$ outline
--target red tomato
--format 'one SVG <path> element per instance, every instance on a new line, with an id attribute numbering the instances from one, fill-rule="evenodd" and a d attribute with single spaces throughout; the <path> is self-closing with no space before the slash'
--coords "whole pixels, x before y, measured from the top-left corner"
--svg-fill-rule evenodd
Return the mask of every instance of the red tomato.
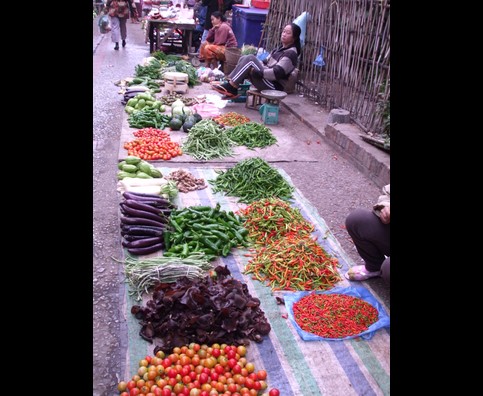
<path id="1" fill-rule="evenodd" d="M 276 388 L 271 388 L 269 392 L 269 396 L 278 396 L 280 395 L 280 391 Z"/>
<path id="2" fill-rule="evenodd" d="M 257 373 L 257 378 L 260 380 L 265 380 L 267 377 L 267 372 L 264 370 L 258 370 Z"/>

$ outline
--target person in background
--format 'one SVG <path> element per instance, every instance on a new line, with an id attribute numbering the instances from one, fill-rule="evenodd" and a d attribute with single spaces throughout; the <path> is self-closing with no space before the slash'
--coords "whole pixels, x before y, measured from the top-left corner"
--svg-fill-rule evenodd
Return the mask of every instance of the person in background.
<path id="1" fill-rule="evenodd" d="M 206 18 L 207 7 L 202 5 L 201 0 L 196 0 L 196 4 L 194 6 L 193 11 L 193 15 L 196 22 L 196 26 L 193 32 L 192 42 L 196 53 L 199 53 L 201 42 L 201 38 L 204 31 L 204 26 Z"/>
<path id="2" fill-rule="evenodd" d="M 132 0 L 127 2 L 131 19 L 131 23 L 136 23 L 138 22 L 138 18 L 137 9 L 134 3 L 134 0 Z"/>
<path id="3" fill-rule="evenodd" d="M 127 32 L 127 26 L 126 24 L 127 20 L 130 16 L 130 12 L 136 12 L 132 2 L 134 0 L 106 0 L 106 7 L 104 12 L 107 13 L 110 19 L 111 31 L 111 39 L 115 44 L 114 50 L 119 50 L 119 42 L 122 38 L 122 45 L 124 48 L 126 44 Z"/>
<path id="4" fill-rule="evenodd" d="M 353 211 L 346 217 L 346 228 L 353 241 L 358 252 L 365 264 L 352 267 L 346 272 L 345 276 L 348 280 L 355 281 L 363 281 L 373 277 L 381 276 L 386 283 L 390 284 L 390 183 L 382 188 L 383 195 L 379 196 L 377 202 L 373 206 L 372 210 L 360 208 Z"/>
<path id="5" fill-rule="evenodd" d="M 102 11 L 104 8 L 104 4 L 103 0 L 95 0 L 95 5 L 96 13 L 99 15 Z"/>
<path id="6" fill-rule="evenodd" d="M 227 11 L 232 9 L 232 6 L 234 2 L 233 0 L 202 0 L 202 6 L 206 6 L 206 17 L 205 21 L 203 34 L 201 38 L 201 44 L 203 44 L 206 40 L 207 35 L 209 30 L 213 27 L 211 20 L 211 16 L 213 12 L 218 11 L 223 14 Z M 204 60 L 201 57 L 200 60 Z"/>
<path id="7" fill-rule="evenodd" d="M 134 4 L 136 8 L 136 20 L 132 23 L 140 22 L 139 19 L 140 18 L 142 17 L 143 13 L 142 11 L 143 7 L 143 0 L 134 0 Z"/>
<path id="8" fill-rule="evenodd" d="M 200 51 L 200 57 L 204 58 L 206 67 L 213 69 L 218 67 L 218 61 L 225 62 L 225 49 L 231 47 L 237 47 L 237 40 L 230 25 L 226 21 L 226 17 L 219 11 L 214 11 L 211 16 L 211 20 L 213 27 L 210 29 L 205 42 L 201 44 Z"/>
<path id="9" fill-rule="evenodd" d="M 269 55 L 262 62 L 254 55 L 247 55 L 241 56 L 233 71 L 229 74 L 225 83 L 211 86 L 218 92 L 229 98 L 236 98 L 238 95 L 238 86 L 247 79 L 259 90 L 279 90 L 283 91 L 291 72 L 296 68 L 301 49 L 300 37 L 301 29 L 297 24 L 292 23 L 285 26 L 281 35 L 281 45 L 277 48 L 271 51 Z"/>

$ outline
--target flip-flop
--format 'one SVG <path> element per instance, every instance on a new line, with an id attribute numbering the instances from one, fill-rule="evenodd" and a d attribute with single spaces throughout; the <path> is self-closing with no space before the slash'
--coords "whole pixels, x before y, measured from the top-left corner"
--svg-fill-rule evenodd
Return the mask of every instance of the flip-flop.
<path id="1" fill-rule="evenodd" d="M 353 281 L 364 281 L 370 278 L 376 277 L 380 276 L 381 271 L 370 272 L 365 269 L 365 265 L 356 265 L 358 266 L 351 267 L 344 275 L 346 279 Z"/>
<path id="2" fill-rule="evenodd" d="M 223 95 L 223 98 L 221 99 L 235 99 L 239 97 L 241 95 L 237 94 L 235 95 L 226 90 L 223 86 L 219 85 L 214 85 L 213 83 L 212 88 L 214 90 Z"/>

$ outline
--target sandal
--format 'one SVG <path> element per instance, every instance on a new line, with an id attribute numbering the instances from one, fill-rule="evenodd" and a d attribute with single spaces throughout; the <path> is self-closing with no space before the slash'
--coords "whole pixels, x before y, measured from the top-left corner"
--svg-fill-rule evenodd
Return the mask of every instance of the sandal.
<path id="1" fill-rule="evenodd" d="M 235 99 L 239 97 L 238 91 L 237 89 L 233 87 L 228 83 L 223 83 L 225 84 L 213 84 L 211 85 L 214 90 L 222 94 L 224 98 Z M 230 85 L 231 89 L 236 91 L 236 93 L 235 93 L 228 88 L 227 85 Z"/>
<path id="2" fill-rule="evenodd" d="M 358 266 L 351 267 L 345 274 L 345 278 L 351 281 L 363 281 L 368 279 L 371 278 L 380 276 L 381 272 L 382 271 L 378 271 L 370 272 L 366 270 L 365 265 L 356 265 Z"/>

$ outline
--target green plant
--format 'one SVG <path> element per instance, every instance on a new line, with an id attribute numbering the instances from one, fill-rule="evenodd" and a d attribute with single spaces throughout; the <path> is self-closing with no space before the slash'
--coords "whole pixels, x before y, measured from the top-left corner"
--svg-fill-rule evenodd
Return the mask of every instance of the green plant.
<path id="1" fill-rule="evenodd" d="M 384 141 L 385 146 L 390 147 L 390 94 L 386 98 L 386 93 L 389 88 L 390 81 L 385 81 L 382 85 L 378 95 L 377 112 L 380 117 L 382 117 L 382 133 Z"/>
<path id="2" fill-rule="evenodd" d="M 247 55 L 251 54 L 255 55 L 257 53 L 257 49 L 255 46 L 251 45 L 246 45 L 244 43 L 241 49 L 241 55 Z"/>

